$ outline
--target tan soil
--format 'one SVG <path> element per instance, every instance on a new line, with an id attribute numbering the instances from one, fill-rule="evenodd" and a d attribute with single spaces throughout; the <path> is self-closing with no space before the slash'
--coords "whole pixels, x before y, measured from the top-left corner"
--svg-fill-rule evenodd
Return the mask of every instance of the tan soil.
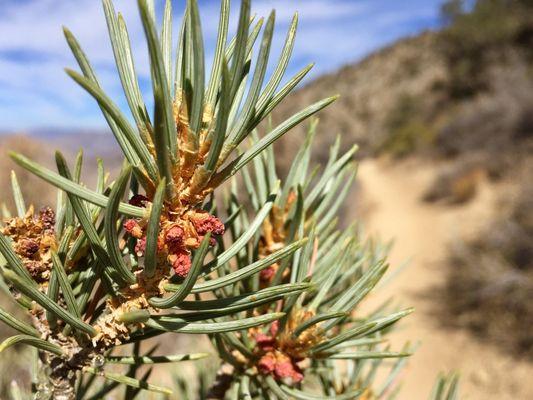
<path id="1" fill-rule="evenodd" d="M 461 377 L 461 399 L 482 400 L 533 399 L 533 364 L 526 361 L 520 361 L 504 354 L 493 345 L 482 342 L 465 330 L 445 328 L 440 324 L 438 312 L 439 292 L 446 282 L 446 270 L 454 266 L 445 264 L 448 246 L 454 239 L 473 236 L 489 218 L 497 207 L 496 194 L 499 189 L 483 181 L 474 199 L 466 205 L 450 207 L 427 204 L 419 201 L 435 174 L 435 163 L 430 164 L 415 160 L 391 163 L 381 160 L 366 160 L 361 163 L 358 178 L 361 185 L 362 206 L 360 212 L 368 234 L 376 234 L 384 240 L 394 238 L 395 242 L 390 259 L 392 270 L 410 258 L 409 266 L 389 284 L 376 291 L 369 303 L 377 303 L 394 295 L 403 306 L 413 306 L 417 309 L 398 328 L 393 334 L 393 348 L 398 349 L 407 341 L 420 341 L 420 346 L 402 375 L 403 383 L 400 399 L 427 399 L 438 372 L 460 371 Z"/>

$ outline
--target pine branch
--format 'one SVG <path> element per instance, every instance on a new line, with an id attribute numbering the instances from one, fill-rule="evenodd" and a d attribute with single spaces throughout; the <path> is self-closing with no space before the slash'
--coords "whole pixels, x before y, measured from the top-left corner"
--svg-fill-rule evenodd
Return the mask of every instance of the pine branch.
<path id="1" fill-rule="evenodd" d="M 0 228 L 0 266 L 6 293 L 23 306 L 31 325 L 0 309 L 0 320 L 21 333 L 0 344 L 0 353 L 17 343 L 36 347 L 41 362 L 52 366 L 45 371 L 55 399 L 101 399 L 117 387 L 126 387 L 125 398 L 133 398 L 143 390 L 172 395 L 173 390 L 148 382 L 153 368 L 141 372 L 140 366 L 198 360 L 207 354 L 155 355 L 155 349 L 142 353 L 140 344 L 166 333 L 208 335 L 222 364 L 217 376 L 200 375 L 200 391 L 203 398 L 283 399 L 290 398 L 378 398 L 395 387 L 398 374 L 414 348 L 389 349 L 385 341 L 392 327 L 412 311 L 394 309 L 387 304 L 364 316 L 357 306 L 378 287 L 388 267 L 385 248 L 363 239 L 357 228 L 340 226 L 337 217 L 356 175 L 355 146 L 339 156 L 340 140 L 333 145 L 324 168 L 311 169 L 311 149 L 318 123 L 312 117 L 337 99 L 331 96 L 302 109 L 275 127 L 265 123 L 273 111 L 305 77 L 312 65 L 285 79 L 295 42 L 298 16 L 291 21 L 278 61 L 272 67 L 269 62 L 274 41 L 275 11 L 267 19 L 251 17 L 251 0 L 242 0 L 236 32 L 230 33 L 230 0 L 222 0 L 213 65 L 206 66 L 201 16 L 197 0 L 187 0 L 175 52 L 173 42 L 173 11 L 171 2 L 166 0 L 161 27 L 153 0 L 137 0 L 148 49 L 154 107 L 151 113 L 143 99 L 125 20 L 109 0 L 103 0 L 104 13 L 117 70 L 132 118 L 105 92 L 79 42 L 66 27 L 65 37 L 81 70 L 66 73 L 97 102 L 125 158 L 118 179 L 109 183 L 102 162 L 98 162 L 96 188 L 88 188 L 80 182 L 84 159 L 80 151 L 72 171 L 61 153 L 56 153 L 57 174 L 19 154 L 10 154 L 15 162 L 59 190 L 57 205 L 37 212 L 25 202 L 15 174 L 10 178 L 17 212 Z M 285 179 L 278 177 L 273 144 L 298 125 L 311 117 L 310 130 Z M 457 399 L 457 378 L 439 380 L 432 399 Z M 382 383 L 376 381 L 376 372 L 384 360 L 394 360 L 394 367 Z M 115 356 L 114 349 L 133 342 L 131 352 Z M 114 364 L 130 365 L 125 373 L 108 370 Z M 109 381 L 96 389 L 95 376 Z M 175 391 L 191 392 L 183 381 Z M 318 384 L 307 386 L 308 378 Z"/>

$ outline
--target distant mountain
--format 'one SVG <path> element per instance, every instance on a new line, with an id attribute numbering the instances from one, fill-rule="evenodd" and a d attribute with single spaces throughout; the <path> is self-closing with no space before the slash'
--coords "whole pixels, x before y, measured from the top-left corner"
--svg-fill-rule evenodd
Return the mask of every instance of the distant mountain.
<path id="1" fill-rule="evenodd" d="M 112 134 L 104 130 L 88 130 L 38 129 L 26 133 L 0 132 L 0 188 L 8 188 L 10 184 L 10 171 L 14 170 L 19 178 L 19 182 L 28 204 L 33 204 L 38 207 L 45 205 L 55 204 L 56 197 L 55 190 L 45 182 L 19 167 L 9 158 L 8 151 L 14 151 L 24 155 L 44 166 L 55 171 L 54 151 L 60 150 L 71 164 L 79 150 L 83 148 L 84 162 L 82 181 L 91 188 L 96 182 L 96 158 L 102 158 L 107 172 L 114 176 L 120 168 L 123 160 L 118 146 Z M 5 202 L 9 209 L 13 209 L 13 203 L 10 195 L 1 197 L 0 202 Z M 3 191 L 9 194 L 10 190 Z"/>
<path id="2" fill-rule="evenodd" d="M 119 148 L 111 132 L 105 129 L 100 130 L 66 129 L 60 129 L 45 128 L 28 131 L 28 135 L 41 141 L 46 142 L 49 147 L 69 153 L 76 153 L 82 148 L 87 159 L 92 159 L 99 157 L 108 162 L 114 165 L 118 162 L 120 166 L 120 160 L 116 160 L 119 153 Z"/>

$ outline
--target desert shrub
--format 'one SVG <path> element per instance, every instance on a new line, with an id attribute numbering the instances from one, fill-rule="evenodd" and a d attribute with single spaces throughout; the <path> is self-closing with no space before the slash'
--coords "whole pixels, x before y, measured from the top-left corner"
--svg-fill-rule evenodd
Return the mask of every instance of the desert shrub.
<path id="1" fill-rule="evenodd" d="M 491 79 L 490 90 L 468 100 L 456 103 L 454 107 L 447 110 L 437 131 L 435 142 L 435 150 L 441 155 L 448 157 L 461 157 L 481 159 L 483 167 L 488 171 L 490 176 L 500 177 L 513 170 L 518 161 L 528 156 L 532 142 L 533 124 L 531 118 L 533 111 L 533 81 L 529 75 L 527 66 L 519 59 L 515 59 L 512 65 L 493 67 L 491 71 Z"/>
<path id="2" fill-rule="evenodd" d="M 381 147 L 380 151 L 391 155 L 394 157 L 401 157 L 409 155 L 432 141 L 434 137 L 434 131 L 425 122 L 418 120 L 411 120 L 394 128 Z"/>
<path id="3" fill-rule="evenodd" d="M 519 49 L 528 58 L 532 56 L 531 47 L 533 36 L 533 3 L 528 0 L 477 0 L 470 9 L 463 1 L 451 0 L 443 5 L 443 19 L 449 25 L 441 33 L 439 38 L 440 49 L 443 55 L 449 72 L 448 89 L 452 97 L 468 97 L 488 88 L 490 82 L 486 67 L 492 63 L 504 61 L 509 48 Z"/>
<path id="4" fill-rule="evenodd" d="M 480 180 L 484 177 L 486 173 L 482 166 L 477 163 L 463 161 L 452 164 L 449 168 L 443 168 L 438 174 L 430 186 L 425 192 L 422 199 L 427 202 L 442 202 L 448 204 L 459 204 L 467 202 L 474 198 L 476 194 Z"/>
<path id="5" fill-rule="evenodd" d="M 467 244 L 456 244 L 452 249 L 451 261 L 453 266 L 447 285 L 447 295 L 444 301 L 448 314 L 447 322 L 454 325 L 466 326 L 479 336 L 489 340 L 503 348 L 512 350 L 518 355 L 533 356 L 533 340 L 530 329 L 533 323 L 533 307 L 531 300 L 533 293 L 533 199 L 531 189 L 526 187 L 516 201 L 509 216 L 494 222 L 475 240 Z"/>
<path id="6" fill-rule="evenodd" d="M 419 99 L 407 94 L 402 94 L 398 99 L 396 104 L 387 116 L 385 123 L 385 127 L 387 134 L 384 140 L 379 147 L 379 152 L 389 154 L 395 157 L 402 157 L 408 155 L 433 142 L 435 135 L 433 128 L 428 124 L 420 114 Z"/>

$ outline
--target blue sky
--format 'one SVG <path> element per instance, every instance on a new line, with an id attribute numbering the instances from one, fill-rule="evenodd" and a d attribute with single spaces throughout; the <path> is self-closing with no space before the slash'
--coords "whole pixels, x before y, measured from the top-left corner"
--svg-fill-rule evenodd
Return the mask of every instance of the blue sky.
<path id="1" fill-rule="evenodd" d="M 99 78 L 106 90 L 120 105 L 124 105 L 120 84 L 117 78 L 100 0 L 0 0 L 0 130 L 24 130 L 42 127 L 73 128 L 105 128 L 105 122 L 93 100 L 65 75 L 62 68 L 76 66 L 62 35 L 61 25 L 65 25 L 75 34 L 95 67 Z M 266 17 L 273 7 L 277 10 L 276 36 L 271 57 L 275 61 L 294 11 L 298 11 L 300 18 L 298 36 L 289 74 L 314 61 L 316 65 L 308 80 L 362 58 L 370 52 L 399 38 L 438 26 L 440 0 L 254 0 L 253 12 Z M 114 0 L 116 9 L 123 13 L 129 28 L 137 69 L 142 83 L 149 80 L 149 68 L 142 30 L 134 0 Z M 202 19 L 208 57 L 215 40 L 219 0 L 200 0 Z M 175 19 L 181 16 L 184 0 L 175 0 Z M 235 20 L 238 13 L 238 3 L 234 1 L 233 10 Z M 155 0 L 158 7 L 162 7 L 164 0 Z"/>

